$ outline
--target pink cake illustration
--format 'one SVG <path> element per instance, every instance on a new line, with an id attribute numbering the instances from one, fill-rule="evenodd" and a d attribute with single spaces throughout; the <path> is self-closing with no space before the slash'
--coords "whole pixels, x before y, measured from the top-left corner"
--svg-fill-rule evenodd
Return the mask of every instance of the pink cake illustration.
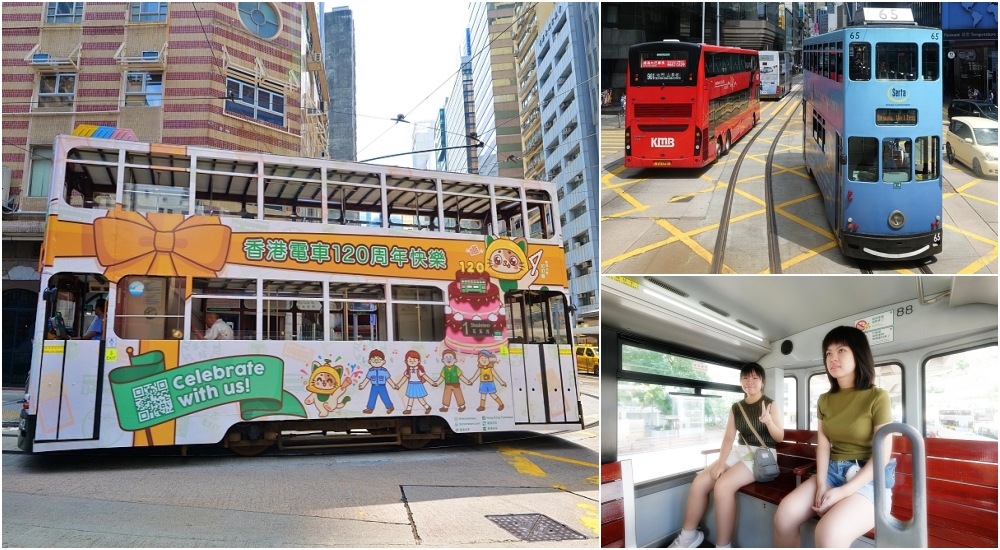
<path id="1" fill-rule="evenodd" d="M 505 311 L 501 302 L 499 287 L 491 282 L 489 273 L 470 273 L 458 271 L 455 279 L 448 287 L 449 304 L 445 309 L 446 326 L 445 345 L 462 353 L 475 354 L 482 350 L 497 353 L 507 340 Z"/>

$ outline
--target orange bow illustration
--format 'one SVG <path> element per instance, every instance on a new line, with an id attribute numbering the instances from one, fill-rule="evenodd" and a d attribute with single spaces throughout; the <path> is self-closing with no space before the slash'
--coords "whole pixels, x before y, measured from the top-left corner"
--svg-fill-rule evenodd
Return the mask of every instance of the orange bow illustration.
<path id="1" fill-rule="evenodd" d="M 94 237 L 98 262 L 106 268 L 105 277 L 114 282 L 127 275 L 176 276 L 181 273 L 196 277 L 214 277 L 225 265 L 230 241 L 231 229 L 221 223 L 218 217 L 192 217 L 185 220 L 183 215 L 155 213 L 142 214 L 134 212 L 113 211 L 94 221 Z"/>

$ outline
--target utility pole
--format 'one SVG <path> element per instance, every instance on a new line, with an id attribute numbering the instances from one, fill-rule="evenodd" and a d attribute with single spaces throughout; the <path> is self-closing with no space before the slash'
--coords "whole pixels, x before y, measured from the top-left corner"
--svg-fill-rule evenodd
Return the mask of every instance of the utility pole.
<path id="1" fill-rule="evenodd" d="M 716 27 L 716 47 L 721 45 L 720 41 L 721 39 L 720 27 L 721 17 L 720 2 L 717 2 Z"/>
<path id="2" fill-rule="evenodd" d="M 705 31 L 706 23 L 705 19 L 706 13 L 706 2 L 702 2 L 702 28 L 701 43 L 704 44 L 705 42 Z"/>

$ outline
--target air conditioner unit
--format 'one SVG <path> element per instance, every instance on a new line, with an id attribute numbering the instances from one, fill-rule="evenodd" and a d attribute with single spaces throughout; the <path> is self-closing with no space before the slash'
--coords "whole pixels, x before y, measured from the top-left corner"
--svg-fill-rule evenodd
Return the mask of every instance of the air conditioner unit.
<path id="1" fill-rule="evenodd" d="M 323 55 L 320 51 L 316 53 L 310 53 L 308 56 L 308 61 L 318 63 L 322 63 L 323 61 Z"/>
<path id="2" fill-rule="evenodd" d="M 155 51 L 143 51 L 141 56 L 143 61 L 157 61 L 159 58 L 159 52 Z"/>
<path id="3" fill-rule="evenodd" d="M 38 53 L 33 54 L 31 63 L 35 64 L 48 64 L 50 60 L 50 55 L 46 53 Z"/>
<path id="4" fill-rule="evenodd" d="M 726 317 L 702 305 L 698 297 L 681 295 L 672 291 L 659 281 L 646 277 L 601 277 L 602 319 L 606 316 L 609 325 L 640 333 L 648 327 L 655 327 L 658 339 L 684 342 L 686 346 L 696 349 L 714 349 L 722 356 L 738 358 L 747 361 L 755 361 L 771 351 L 770 341 L 759 331 L 738 323 L 733 317 Z"/>

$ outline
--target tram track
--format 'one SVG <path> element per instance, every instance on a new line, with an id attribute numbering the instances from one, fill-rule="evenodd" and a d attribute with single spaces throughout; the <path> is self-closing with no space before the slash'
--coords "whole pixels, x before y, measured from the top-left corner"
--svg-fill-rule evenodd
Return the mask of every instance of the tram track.
<path id="1" fill-rule="evenodd" d="M 712 257 L 711 269 L 710 274 L 721 274 L 724 263 L 724 256 L 731 216 L 734 195 L 742 163 L 755 141 L 772 122 L 791 104 L 795 103 L 795 96 L 801 102 L 801 86 L 798 91 L 791 94 L 789 102 L 775 110 L 774 114 L 754 133 L 743 149 L 734 166 L 727 189 Z M 769 266 L 770 273 L 781 273 L 781 265 L 777 239 L 776 223 L 771 186 L 771 165 L 778 141 L 792 119 L 794 112 L 787 119 L 782 127 L 773 139 L 765 165 L 765 201 Z"/>

